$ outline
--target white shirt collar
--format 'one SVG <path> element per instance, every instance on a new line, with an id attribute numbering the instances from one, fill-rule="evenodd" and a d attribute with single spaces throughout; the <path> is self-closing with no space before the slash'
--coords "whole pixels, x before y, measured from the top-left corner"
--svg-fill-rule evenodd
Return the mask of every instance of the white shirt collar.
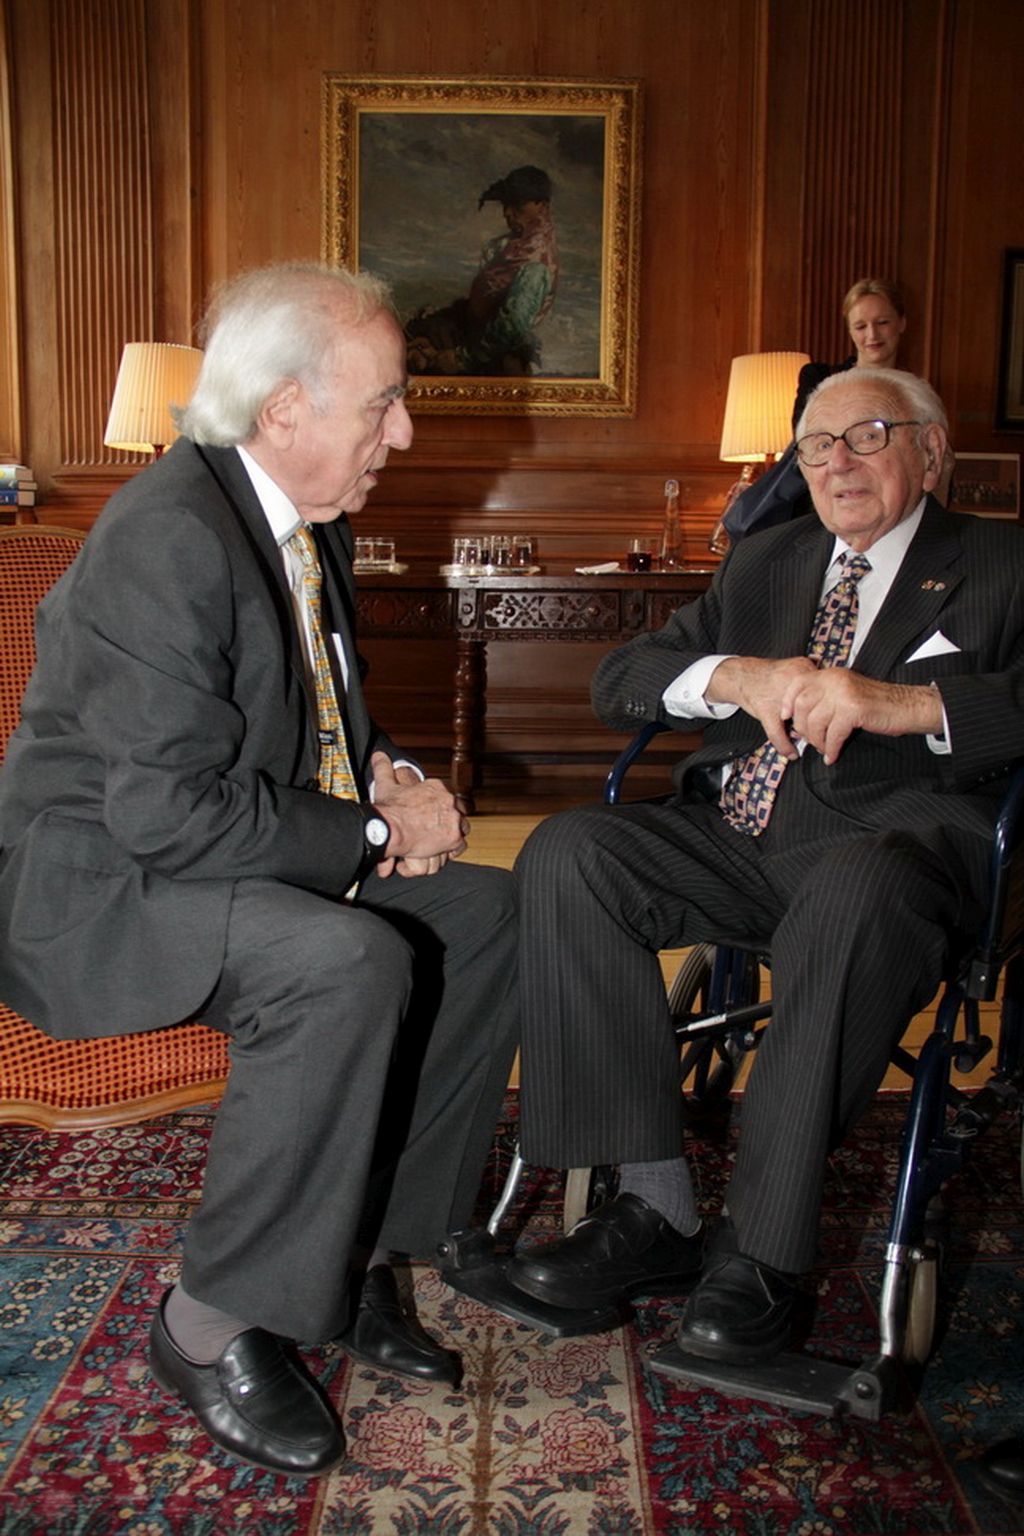
<path id="1" fill-rule="evenodd" d="M 926 499 L 923 495 L 915 510 L 875 543 L 865 552 L 870 564 L 872 576 L 880 578 L 880 584 L 887 589 L 903 561 L 923 516 Z M 832 585 L 835 573 L 832 568 L 850 552 L 849 545 L 837 536 L 834 542 L 833 555 L 826 577 L 827 584 Z"/>
<path id="2" fill-rule="evenodd" d="M 283 546 L 303 521 L 292 502 L 277 484 L 242 446 L 238 446 L 237 450 L 278 546 Z"/>

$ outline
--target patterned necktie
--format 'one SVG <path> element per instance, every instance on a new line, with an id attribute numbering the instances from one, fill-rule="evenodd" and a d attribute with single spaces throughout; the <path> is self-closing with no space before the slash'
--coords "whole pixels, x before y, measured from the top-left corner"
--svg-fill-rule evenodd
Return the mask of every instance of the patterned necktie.
<path id="1" fill-rule="evenodd" d="M 750 836 L 758 836 L 765 831 L 773 810 L 778 788 L 789 761 L 767 741 L 746 757 L 737 761 L 722 791 L 719 803 L 724 819 L 737 831 Z M 858 583 L 871 567 L 865 555 L 848 553 L 844 558 L 839 580 L 820 604 L 813 623 L 806 653 L 817 667 L 845 666 L 848 661 L 858 617 Z"/>
<path id="2" fill-rule="evenodd" d="M 321 621 L 321 572 L 314 538 L 308 525 L 302 524 L 287 541 L 287 547 L 299 557 L 302 563 L 302 577 L 313 651 L 313 666 L 317 705 L 319 750 L 319 788 L 324 792 L 343 799 L 358 799 L 359 795 L 352 770 L 345 733 L 328 658 Z"/>

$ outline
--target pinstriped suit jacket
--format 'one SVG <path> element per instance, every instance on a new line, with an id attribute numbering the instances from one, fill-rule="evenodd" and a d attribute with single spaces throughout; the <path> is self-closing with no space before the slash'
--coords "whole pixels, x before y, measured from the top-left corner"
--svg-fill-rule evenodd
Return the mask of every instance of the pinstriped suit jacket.
<path id="1" fill-rule="evenodd" d="M 951 755 L 935 755 L 921 736 L 888 737 L 857 730 L 833 766 L 826 768 L 817 753 L 806 753 L 800 768 L 815 798 L 862 827 L 912 829 L 933 845 L 952 840 L 974 875 L 984 878 L 985 850 L 1011 763 L 1024 754 L 1024 529 L 1014 523 L 949 513 L 930 496 L 921 523 L 888 595 L 856 659 L 855 670 L 876 679 L 905 684 L 938 683 L 950 726 Z M 702 655 L 719 653 L 779 658 L 803 654 L 834 539 L 815 516 L 769 530 L 736 545 L 702 598 L 678 610 L 660 632 L 638 637 L 603 660 L 593 679 L 592 696 L 597 715 L 614 729 L 631 730 L 654 718 L 689 731 L 694 723 L 665 716 L 660 697 L 668 684 Z M 678 776 L 684 796 L 693 789 L 695 768 L 721 764 L 756 747 L 765 737 L 760 722 L 739 709 L 730 718 L 705 724 L 703 746 L 685 761 Z M 911 662 L 909 658 L 938 631 L 959 650 Z"/>

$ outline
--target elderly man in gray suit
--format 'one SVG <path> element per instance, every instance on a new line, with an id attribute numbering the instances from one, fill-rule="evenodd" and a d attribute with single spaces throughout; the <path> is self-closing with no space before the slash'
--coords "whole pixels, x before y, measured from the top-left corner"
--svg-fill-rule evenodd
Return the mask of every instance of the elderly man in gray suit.
<path id="1" fill-rule="evenodd" d="M 214 1442 L 250 1462 L 299 1476 L 323 1472 L 344 1454 L 341 1425 L 290 1342 L 340 1339 L 356 1358 L 424 1380 L 456 1381 L 459 1360 L 426 1334 L 398 1298 L 390 1254 L 431 1254 L 445 1231 L 468 1222 L 516 1045 L 514 882 L 506 872 L 457 863 L 468 831 L 452 794 L 406 759 L 368 715 L 355 643 L 351 532 L 345 514 L 360 511 L 391 450 L 410 446 L 403 341 L 382 286 L 368 278 L 298 263 L 241 275 L 216 303 L 200 378 L 173 448 L 111 499 L 72 568 L 39 607 L 37 661 L 0 783 L 0 996 L 58 1038 L 152 1029 L 195 1015 L 230 1035 L 231 1071 L 212 1137 L 201 1202 L 187 1229 L 181 1280 L 161 1301 L 151 1328 L 150 1361 L 159 1383 L 186 1400 Z M 349 1304 L 350 1270 L 363 1265 L 355 1309 Z"/>
<path id="2" fill-rule="evenodd" d="M 526 1160 L 556 1166 L 621 1163 L 620 1191 L 560 1241 L 519 1254 L 508 1271 L 519 1288 L 556 1306 L 603 1307 L 644 1291 L 685 1290 L 704 1271 L 683 1310 L 679 1341 L 688 1352 L 735 1363 L 770 1358 L 788 1342 L 798 1277 L 813 1264 L 826 1154 L 875 1095 L 894 1043 L 940 982 L 951 933 L 976 920 L 984 897 L 992 829 L 1011 761 L 1024 753 L 1024 531 L 1018 525 L 950 514 L 932 496 L 947 444 L 943 405 L 925 382 L 895 370 L 861 370 L 828 378 L 811 397 L 798 428 L 798 453 L 818 513 L 739 543 L 702 598 L 603 660 L 593 683 L 596 712 L 618 730 L 656 720 L 686 731 L 703 723 L 704 745 L 684 762 L 674 800 L 576 811 L 541 824 L 519 858 L 524 1031 L 521 1148 Z M 727 1215 L 707 1259 L 683 1148 L 678 1064 L 657 957 L 661 948 L 728 940 L 771 950 L 774 1009 L 744 1096 L 739 1151 L 726 1196 Z"/>

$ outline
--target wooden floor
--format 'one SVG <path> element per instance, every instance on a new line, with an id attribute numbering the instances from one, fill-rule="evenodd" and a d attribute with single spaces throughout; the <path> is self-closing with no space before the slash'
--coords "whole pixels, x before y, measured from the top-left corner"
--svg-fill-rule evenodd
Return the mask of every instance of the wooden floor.
<path id="1" fill-rule="evenodd" d="M 564 807 L 566 802 L 555 793 L 528 803 L 531 808 L 512 812 L 483 809 L 473 817 L 467 857 L 479 863 L 510 869 L 521 846 L 529 834 L 546 816 Z M 916 1051 L 933 1026 L 933 1013 L 925 1012 L 916 1016 L 903 1042 L 909 1050 Z M 667 985 L 671 982 L 686 950 L 663 951 L 661 962 Z M 982 1007 L 984 1032 L 995 1038 L 997 1031 L 996 1003 Z M 885 1089 L 906 1088 L 906 1077 L 893 1067 L 882 1084 Z M 984 1080 L 990 1063 L 988 1058 L 973 1077 L 954 1076 L 954 1081 L 966 1085 Z"/>

